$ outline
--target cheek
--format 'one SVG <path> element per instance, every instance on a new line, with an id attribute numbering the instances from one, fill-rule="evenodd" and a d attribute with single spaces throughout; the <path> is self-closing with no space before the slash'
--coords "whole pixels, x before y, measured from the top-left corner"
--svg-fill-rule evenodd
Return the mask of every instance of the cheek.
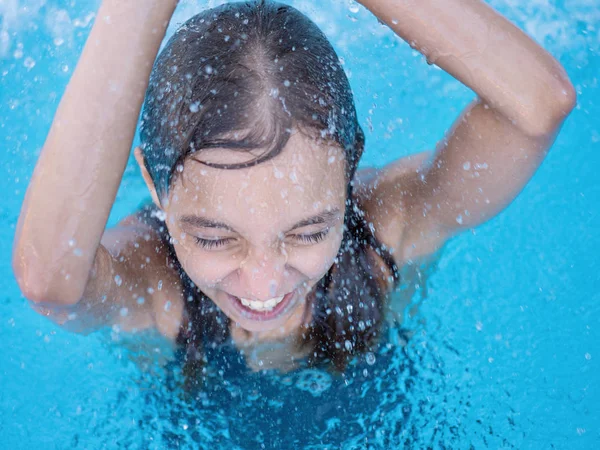
<path id="1" fill-rule="evenodd" d="M 237 255 L 204 252 L 200 249 L 186 246 L 175 247 L 181 264 L 184 270 L 194 283 L 199 287 L 213 287 L 238 267 L 238 259 Z"/>
<path id="2" fill-rule="evenodd" d="M 290 252 L 290 256 L 287 265 L 300 272 L 305 276 L 310 279 L 316 280 L 322 278 L 327 272 L 333 264 L 336 257 L 339 251 L 342 237 L 341 232 L 337 233 L 325 242 L 316 246 L 303 247 L 296 248 Z"/>

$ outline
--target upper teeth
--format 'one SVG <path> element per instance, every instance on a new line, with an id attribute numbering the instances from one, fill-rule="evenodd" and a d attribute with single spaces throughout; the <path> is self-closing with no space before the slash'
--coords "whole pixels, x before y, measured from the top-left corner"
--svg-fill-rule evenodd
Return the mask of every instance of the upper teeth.
<path id="1" fill-rule="evenodd" d="M 282 301 L 285 296 L 280 296 L 269 299 L 265 301 L 256 301 L 243 298 L 240 298 L 241 303 L 245 306 L 251 309 L 258 311 L 270 311 L 278 304 Z"/>

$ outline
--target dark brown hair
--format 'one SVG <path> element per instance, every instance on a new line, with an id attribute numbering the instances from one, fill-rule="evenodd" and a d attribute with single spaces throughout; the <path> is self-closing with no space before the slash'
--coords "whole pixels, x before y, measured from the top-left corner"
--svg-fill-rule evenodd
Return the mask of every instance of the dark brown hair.
<path id="1" fill-rule="evenodd" d="M 160 198 L 167 194 L 178 165 L 190 157 L 202 164 L 215 165 L 201 160 L 201 150 L 212 148 L 227 148 L 248 152 L 249 158 L 245 163 L 218 167 L 234 169 L 258 164 L 277 155 L 287 143 L 292 126 L 310 136 L 333 142 L 344 150 L 347 164 L 348 194 L 343 241 L 335 264 L 313 291 L 314 323 L 305 333 L 306 342 L 314 347 L 312 362 L 329 360 L 342 370 L 350 356 L 369 347 L 380 327 L 385 292 L 373 277 L 374 263 L 371 253 L 365 250 L 367 246 L 378 249 L 352 196 L 352 180 L 364 147 L 364 135 L 358 123 L 350 85 L 333 47 L 317 26 L 304 15 L 292 7 L 272 1 L 229 3 L 203 12 L 189 20 L 175 33 L 159 56 L 152 73 L 142 116 L 141 138 L 146 167 L 153 180 Z M 228 327 L 228 321 L 213 303 L 196 288 L 178 263 L 173 247 L 168 244 L 183 281 L 190 326 L 185 337 L 187 368 L 203 358 L 202 347 Z"/>
<path id="2" fill-rule="evenodd" d="M 364 135 L 357 121 L 352 93 L 345 73 L 333 48 L 319 28 L 304 15 L 292 7 L 272 1 L 229 3 L 203 12 L 190 19 L 175 33 L 159 56 L 152 72 L 142 115 L 141 140 L 146 167 L 154 181 L 159 198 L 168 193 L 176 167 L 193 154 L 194 159 L 205 164 L 196 153 L 208 148 L 225 148 L 243 151 L 258 150 L 260 155 L 249 159 L 246 163 L 219 167 L 234 169 L 258 164 L 277 155 L 286 144 L 292 127 L 338 144 L 346 153 L 348 180 L 352 178 L 364 147 Z"/>

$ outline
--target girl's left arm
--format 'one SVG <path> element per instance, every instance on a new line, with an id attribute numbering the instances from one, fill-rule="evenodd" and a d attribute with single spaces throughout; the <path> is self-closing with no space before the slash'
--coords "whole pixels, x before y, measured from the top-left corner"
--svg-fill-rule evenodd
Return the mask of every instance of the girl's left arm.
<path id="1" fill-rule="evenodd" d="M 472 89 L 479 96 L 462 113 L 431 158 L 416 157 L 411 161 L 390 165 L 382 170 L 374 184 L 379 206 L 371 216 L 382 241 L 396 249 L 396 256 L 401 262 L 429 254 L 441 246 L 447 238 L 464 229 L 476 226 L 496 215 L 516 197 L 540 165 L 566 117 L 576 104 L 576 92 L 563 68 L 553 57 L 518 28 L 482 1 L 474 0 L 361 0 L 360 2 L 426 58 Z"/>

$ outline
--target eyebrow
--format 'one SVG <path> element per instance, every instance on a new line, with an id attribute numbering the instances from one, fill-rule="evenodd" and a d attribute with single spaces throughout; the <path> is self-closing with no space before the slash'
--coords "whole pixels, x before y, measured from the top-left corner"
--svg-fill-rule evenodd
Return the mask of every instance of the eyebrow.
<path id="1" fill-rule="evenodd" d="M 200 216 L 194 215 L 184 215 L 179 220 L 182 225 L 188 225 L 197 228 L 217 228 L 226 230 L 232 232 L 236 232 L 232 227 L 225 223 Z M 300 220 L 290 228 L 289 228 L 287 232 L 300 228 L 311 225 L 327 223 L 334 221 L 339 216 L 340 212 L 340 208 L 333 208 L 333 209 L 321 212 L 308 218 Z"/>
<path id="2" fill-rule="evenodd" d="M 317 224 L 321 224 L 331 222 L 339 216 L 340 212 L 340 208 L 333 208 L 333 209 L 326 211 L 321 212 L 315 215 L 305 219 L 301 220 L 291 227 L 288 231 L 291 231 L 295 229 L 300 228 L 311 225 Z"/>
<path id="3" fill-rule="evenodd" d="M 180 218 L 180 224 L 185 225 L 189 225 L 196 228 L 217 228 L 224 229 L 228 231 L 235 232 L 235 230 L 231 227 L 225 223 L 206 218 L 201 216 L 191 215 L 185 215 Z"/>

